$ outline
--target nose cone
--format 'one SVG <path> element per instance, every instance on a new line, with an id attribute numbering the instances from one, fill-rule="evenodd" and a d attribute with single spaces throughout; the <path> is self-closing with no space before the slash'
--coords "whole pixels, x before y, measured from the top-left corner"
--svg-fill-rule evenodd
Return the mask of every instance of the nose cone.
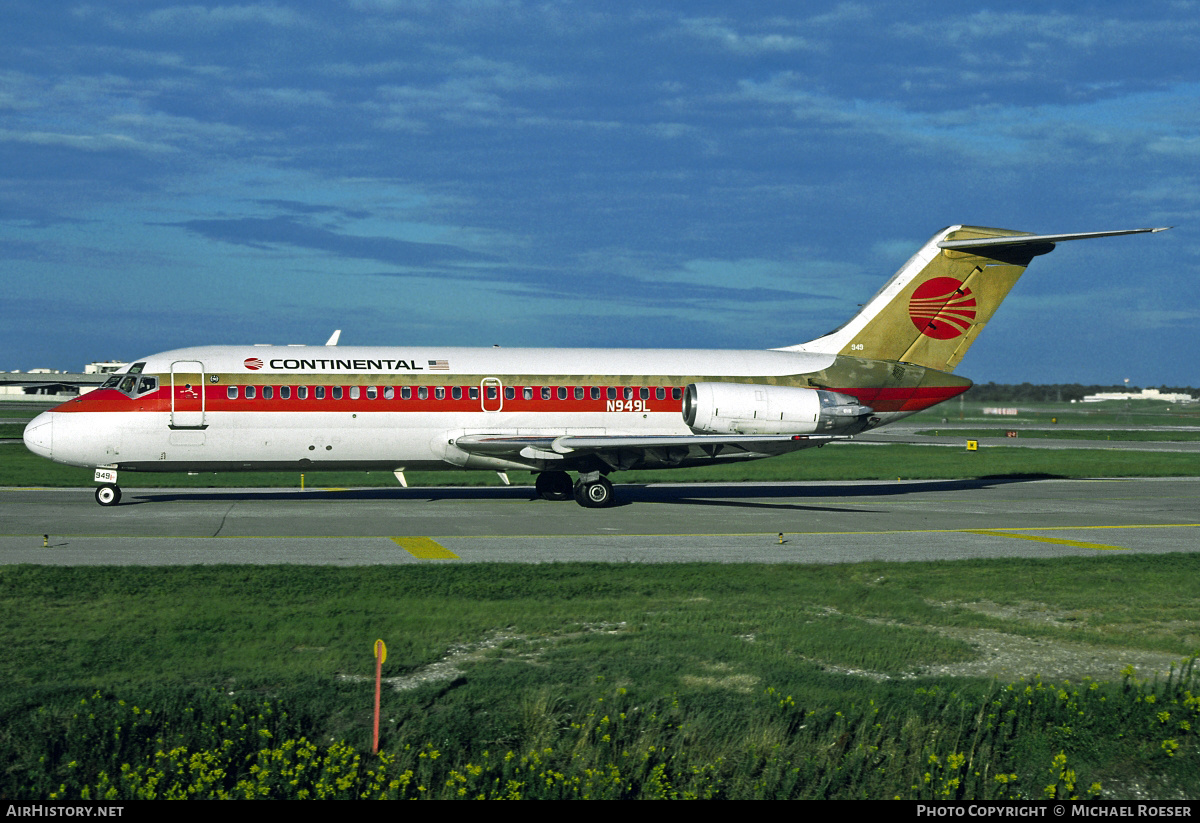
<path id="1" fill-rule="evenodd" d="M 26 447 L 35 454 L 53 460 L 53 426 L 55 414 L 51 412 L 43 412 L 27 425 L 23 434 L 23 439 Z"/>

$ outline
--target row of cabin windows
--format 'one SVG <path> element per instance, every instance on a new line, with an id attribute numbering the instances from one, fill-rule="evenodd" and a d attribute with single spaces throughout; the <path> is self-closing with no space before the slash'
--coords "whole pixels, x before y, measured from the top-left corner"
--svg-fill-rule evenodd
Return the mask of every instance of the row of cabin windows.
<path id="1" fill-rule="evenodd" d="M 255 399 L 258 395 L 265 399 L 273 399 L 277 390 L 279 399 L 290 399 L 295 394 L 296 399 L 305 400 L 311 396 L 319 401 L 329 397 L 338 401 L 348 394 L 349 399 L 359 399 L 364 389 L 366 398 L 392 400 L 395 396 L 396 387 L 390 386 L 343 387 L 339 386 L 296 386 L 248 385 L 244 387 L 232 385 L 227 387 L 227 399 L 239 399 L 244 389 L 244 399 Z M 668 389 L 664 387 L 588 387 L 540 386 L 540 399 L 548 400 L 586 399 L 599 400 L 605 397 L 610 400 L 650 399 L 652 391 L 656 400 L 666 400 Z M 465 389 L 467 399 L 479 400 L 480 387 L 476 386 L 432 387 L 433 398 L 461 400 Z M 421 400 L 428 399 L 431 387 L 416 386 L 416 397 Z M 524 400 L 534 400 L 535 387 L 519 387 Z M 484 387 L 487 399 L 496 400 L 499 387 L 490 385 Z M 401 386 L 400 399 L 412 400 L 414 387 Z M 515 399 L 518 387 L 504 387 L 504 399 Z M 682 389 L 675 387 L 669 389 L 671 398 L 678 401 L 682 395 Z"/>

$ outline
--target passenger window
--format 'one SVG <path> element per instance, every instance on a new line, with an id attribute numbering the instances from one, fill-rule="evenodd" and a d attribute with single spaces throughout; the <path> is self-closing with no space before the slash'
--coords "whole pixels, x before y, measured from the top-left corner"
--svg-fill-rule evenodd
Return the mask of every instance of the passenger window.
<path id="1" fill-rule="evenodd" d="M 468 388 L 468 398 L 472 400 L 479 400 L 479 391 L 478 387 L 473 386 Z"/>
<path id="2" fill-rule="evenodd" d="M 308 395 L 308 386 L 301 386 L 297 388 L 297 398 L 301 400 L 307 399 Z"/>
<path id="3" fill-rule="evenodd" d="M 290 386 L 280 386 L 280 399 L 290 399 L 291 390 Z"/>
<path id="4" fill-rule="evenodd" d="M 624 387 L 623 391 L 623 395 L 624 399 L 628 400 L 633 398 L 633 391 L 632 387 Z"/>
<path id="5" fill-rule="evenodd" d="M 411 387 L 407 386 L 401 387 L 401 397 L 403 400 L 407 400 L 411 399 L 412 394 Z"/>
<path id="6" fill-rule="evenodd" d="M 607 387 L 607 399 L 612 400 L 617 399 L 617 391 L 616 387 Z"/>
<path id="7" fill-rule="evenodd" d="M 273 386 L 267 385 L 262 387 L 262 399 L 272 399 L 273 395 Z"/>
<path id="8" fill-rule="evenodd" d="M 459 401 L 462 397 L 462 387 L 456 386 L 451 388 L 451 392 L 452 398 Z"/>
<path id="9" fill-rule="evenodd" d="M 246 399 L 254 399 L 256 396 L 256 387 L 252 385 L 248 385 L 245 391 L 245 395 Z"/>
<path id="10" fill-rule="evenodd" d="M 326 390 L 324 386 L 316 386 L 315 389 L 315 398 L 319 400 L 325 399 L 326 394 Z"/>
<path id="11" fill-rule="evenodd" d="M 504 392 L 505 398 L 510 400 L 515 398 L 515 390 L 511 387 L 505 387 Z"/>
<path id="12" fill-rule="evenodd" d="M 639 391 L 640 398 L 644 400 L 649 398 L 650 392 L 648 387 L 641 387 Z"/>
<path id="13" fill-rule="evenodd" d="M 238 399 L 238 386 L 227 386 L 227 399 Z"/>
<path id="14" fill-rule="evenodd" d="M 594 387 L 594 386 L 590 388 L 590 397 L 592 400 L 596 400 L 600 399 L 601 393 L 599 387 Z"/>
<path id="15" fill-rule="evenodd" d="M 485 387 L 486 398 L 490 400 L 494 400 L 498 398 L 498 390 L 497 386 L 493 385 L 489 385 Z"/>
<path id="16" fill-rule="evenodd" d="M 541 396 L 543 400 L 550 400 L 552 396 L 550 387 L 542 387 L 541 392 Z"/>
<path id="17" fill-rule="evenodd" d="M 343 388 L 340 386 L 334 386 L 332 389 L 332 399 L 339 400 L 343 399 Z"/>
<path id="18" fill-rule="evenodd" d="M 445 399 L 446 393 L 444 387 L 439 386 L 435 388 L 435 399 L 441 400 Z"/>
<path id="19" fill-rule="evenodd" d="M 418 389 L 418 399 L 423 400 L 428 399 L 428 387 L 424 386 L 420 386 Z"/>
<path id="20" fill-rule="evenodd" d="M 523 387 L 523 399 L 528 400 L 533 400 L 533 391 L 532 387 Z"/>
<path id="21" fill-rule="evenodd" d="M 377 387 L 373 386 L 369 386 L 366 391 L 367 399 L 374 400 L 378 398 L 378 391 Z"/>
<path id="22" fill-rule="evenodd" d="M 677 400 L 681 399 L 682 393 L 681 388 L 673 387 L 671 391 L 672 395 L 672 399 Z"/>
<path id="23" fill-rule="evenodd" d="M 356 386 L 352 386 L 349 393 L 350 399 L 359 399 L 360 395 L 360 387 Z"/>
<path id="24" fill-rule="evenodd" d="M 557 396 L 559 400 L 563 400 L 567 399 L 567 387 L 558 387 L 557 392 Z"/>
<path id="25" fill-rule="evenodd" d="M 574 389 L 574 399 L 579 400 L 584 399 L 584 388 L 577 385 Z"/>
<path id="26" fill-rule="evenodd" d="M 662 387 L 658 387 L 656 390 L 656 400 L 664 400 L 666 395 L 666 390 Z"/>

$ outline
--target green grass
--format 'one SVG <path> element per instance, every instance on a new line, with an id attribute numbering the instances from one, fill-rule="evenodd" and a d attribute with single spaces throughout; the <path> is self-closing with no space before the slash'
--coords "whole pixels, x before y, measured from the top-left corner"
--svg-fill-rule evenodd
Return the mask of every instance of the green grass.
<path id="1" fill-rule="evenodd" d="M 822 480 L 947 479 L 993 476 L 1134 477 L 1194 476 L 1200 473 L 1200 459 L 1195 454 L 1071 449 L 1046 451 L 1013 447 L 986 447 L 970 453 L 963 448 L 839 443 L 759 461 L 688 469 L 620 472 L 611 475 L 615 483 L 692 482 L 762 482 Z M 32 454 L 19 444 L 0 446 L 0 486 L 33 487 L 68 487 L 92 485 L 92 470 L 62 466 Z M 299 472 L 255 472 L 187 475 L 179 473 L 123 473 L 121 480 L 126 487 L 300 487 Z M 396 486 L 396 481 L 390 472 L 310 472 L 305 475 L 306 488 Z M 414 486 L 463 485 L 501 485 L 494 472 L 406 472 L 407 481 Z M 509 474 L 513 485 L 532 485 L 532 474 L 515 471 Z"/>
<path id="2" fill-rule="evenodd" d="M 37 407 L 23 408 L 0 408 L 0 419 L 15 418 L 21 420 L 31 420 L 43 411 L 48 410 L 52 406 L 38 405 Z"/>
<path id="3" fill-rule="evenodd" d="M 1058 428 L 1038 429 L 1020 428 L 1020 429 L 1001 427 L 986 429 L 930 429 L 917 432 L 916 435 L 973 439 L 1006 437 L 1008 431 L 1015 431 L 1018 438 L 1105 441 L 1156 442 L 1187 442 L 1200 440 L 1200 431 L 1174 431 L 1108 430 Z"/>
<path id="4" fill-rule="evenodd" d="M 1140 784 L 1153 793 L 1200 797 L 1200 682 L 1137 682 L 1135 673 L 1096 686 L 1040 683 L 1033 668 L 1013 687 L 978 679 L 928 676 L 929 668 L 987 654 L 939 629 L 983 628 L 1088 646 L 1117 658 L 1150 649 L 1184 657 L 1200 646 L 1194 607 L 1200 588 L 1200 555 L 1147 556 L 825 566 L 559 564 L 331 568 L 275 567 L 110 568 L 0 567 L 0 794 L 11 799 L 104 797 L 120 800 L 188 785 L 200 796 L 316 794 L 414 796 L 591 796 L 1026 798 L 1095 794 Z M 383 696 L 385 759 L 369 758 L 371 647 L 377 637 L 389 644 L 385 678 L 427 673 L 450 655 L 456 671 Z M 997 604 L 1040 608 L 1072 617 L 1061 625 L 984 615 L 965 607 L 983 593 Z"/>
<path id="5" fill-rule="evenodd" d="M 1054 403 L 992 403 L 964 402 L 961 407 L 955 400 L 908 417 L 909 422 L 983 422 L 999 425 L 1009 422 L 1079 425 L 1200 426 L 1200 404 L 1169 404 L 1157 401 L 1114 401 L 1084 404 Z M 1017 416 L 984 415 L 983 408 L 1018 408 Z"/>

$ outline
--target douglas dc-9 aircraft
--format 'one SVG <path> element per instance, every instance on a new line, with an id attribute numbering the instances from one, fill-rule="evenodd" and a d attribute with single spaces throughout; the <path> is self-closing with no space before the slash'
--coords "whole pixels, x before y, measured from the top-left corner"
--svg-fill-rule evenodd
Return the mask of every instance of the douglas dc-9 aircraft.
<path id="1" fill-rule="evenodd" d="M 63 464 L 96 468 L 96 502 L 108 507 L 121 501 L 118 471 L 388 470 L 405 486 L 405 470 L 458 469 L 477 470 L 534 472 L 538 494 L 549 500 L 575 499 L 586 508 L 610 506 L 615 496 L 607 475 L 618 470 L 681 467 L 764 458 L 844 439 L 938 404 L 966 391 L 973 383 L 951 373 L 1033 257 L 1050 252 L 1060 241 L 1160 231 L 1153 229 L 1046 235 L 957 225 L 938 232 L 847 324 L 810 342 L 767 351 L 368 347 L 312 346 L 215 346 L 180 349 L 142 358 L 95 390 L 37 416 L 23 432 L 29 450 Z"/>

